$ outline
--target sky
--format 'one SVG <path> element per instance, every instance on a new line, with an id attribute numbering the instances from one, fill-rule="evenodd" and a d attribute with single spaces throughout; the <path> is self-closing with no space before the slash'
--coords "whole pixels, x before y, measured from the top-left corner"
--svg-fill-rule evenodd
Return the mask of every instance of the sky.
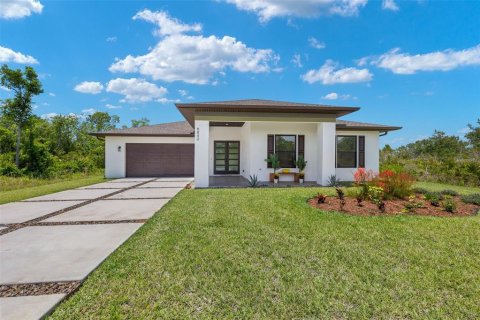
<path id="1" fill-rule="evenodd" d="M 34 99 L 34 113 L 45 118 L 58 114 L 76 114 L 84 116 L 96 111 L 105 111 L 120 116 L 121 124 L 130 124 L 130 119 L 149 118 L 152 124 L 183 120 L 173 103 L 256 98 L 344 106 L 358 106 L 362 109 L 341 119 L 399 126 L 404 128 L 382 137 L 381 144 L 399 146 L 430 136 L 435 129 L 462 136 L 480 116 L 480 1 L 318 0 L 281 0 L 153 1 L 74 1 L 2 0 L 0 4 L 0 62 L 16 69 L 29 65 L 37 70 L 45 92 Z M 12 94 L 0 87 L 0 100 Z"/>

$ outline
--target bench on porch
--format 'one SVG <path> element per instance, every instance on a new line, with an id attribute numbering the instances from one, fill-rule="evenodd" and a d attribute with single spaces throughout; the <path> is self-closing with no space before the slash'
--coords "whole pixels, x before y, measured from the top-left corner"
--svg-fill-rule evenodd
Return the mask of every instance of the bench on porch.
<path id="1" fill-rule="evenodd" d="M 279 175 L 279 181 L 281 181 L 281 176 L 293 176 L 293 181 L 297 183 L 299 182 L 299 173 L 297 172 L 284 172 L 280 171 L 276 173 Z M 274 182 L 274 174 L 272 173 L 270 173 L 269 177 L 269 181 L 272 182 Z"/>

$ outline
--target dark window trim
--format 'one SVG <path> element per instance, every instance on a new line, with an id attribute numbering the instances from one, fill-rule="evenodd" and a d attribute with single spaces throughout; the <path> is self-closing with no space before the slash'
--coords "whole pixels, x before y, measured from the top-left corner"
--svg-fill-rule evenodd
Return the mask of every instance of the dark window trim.
<path id="1" fill-rule="evenodd" d="M 335 140 L 335 167 L 338 168 L 342 168 L 353 169 L 358 167 L 358 136 L 356 135 L 336 135 Z M 354 137 L 355 139 L 355 164 L 353 167 L 347 166 L 338 166 L 337 158 L 338 152 L 337 148 L 338 144 L 338 138 L 340 137 Z"/>
<path id="2" fill-rule="evenodd" d="M 276 137 L 279 136 L 293 136 L 295 139 L 295 157 L 294 162 L 292 167 L 285 167 L 281 166 L 280 168 L 294 169 L 296 167 L 295 163 L 298 158 L 298 145 L 297 141 L 298 139 L 298 135 L 296 134 L 273 134 L 274 138 L 274 153 L 275 155 L 277 151 L 276 148 Z"/>
<path id="3" fill-rule="evenodd" d="M 213 158 L 214 174 L 226 175 L 233 174 L 240 174 L 240 154 L 241 150 L 240 141 L 236 140 L 214 140 L 214 151 Z M 238 143 L 238 170 L 236 171 L 217 171 L 216 168 L 216 148 L 217 150 L 216 142 L 224 142 L 225 144 L 225 148 L 228 149 L 228 143 L 232 142 L 237 143 Z M 225 168 L 229 167 L 228 163 L 229 159 L 227 156 L 225 159 L 226 163 L 225 164 Z"/>

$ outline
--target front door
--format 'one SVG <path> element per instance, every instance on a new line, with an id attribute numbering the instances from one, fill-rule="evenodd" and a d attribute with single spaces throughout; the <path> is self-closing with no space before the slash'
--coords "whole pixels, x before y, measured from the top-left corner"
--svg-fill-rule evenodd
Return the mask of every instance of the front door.
<path id="1" fill-rule="evenodd" d="M 240 141 L 214 141 L 214 174 L 239 174 L 240 162 Z"/>

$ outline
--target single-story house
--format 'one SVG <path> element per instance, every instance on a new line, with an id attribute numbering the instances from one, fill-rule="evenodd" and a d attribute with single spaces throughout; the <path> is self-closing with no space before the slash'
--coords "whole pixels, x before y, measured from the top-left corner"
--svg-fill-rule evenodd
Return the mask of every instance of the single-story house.
<path id="1" fill-rule="evenodd" d="M 268 181 L 272 170 L 265 160 L 269 154 L 278 154 L 281 169 L 288 168 L 292 172 L 299 171 L 294 164 L 300 155 L 308 162 L 304 171 L 306 181 L 315 181 L 319 184 L 325 185 L 332 174 L 345 181 L 352 181 L 355 168 L 362 167 L 375 171 L 379 170 L 379 137 L 390 131 L 401 129 L 400 127 L 340 120 L 338 118 L 359 110 L 357 107 L 347 107 L 253 99 L 249 100 L 222 101 L 194 103 L 177 103 L 176 106 L 186 120 L 185 121 L 92 133 L 98 137 L 105 137 L 105 174 L 107 178 L 136 177 L 194 176 L 196 187 L 208 187 L 210 177 L 229 175 L 238 175 L 247 178 L 256 175 L 259 181 Z M 291 175 L 282 175 L 281 179 L 292 179 Z"/>

